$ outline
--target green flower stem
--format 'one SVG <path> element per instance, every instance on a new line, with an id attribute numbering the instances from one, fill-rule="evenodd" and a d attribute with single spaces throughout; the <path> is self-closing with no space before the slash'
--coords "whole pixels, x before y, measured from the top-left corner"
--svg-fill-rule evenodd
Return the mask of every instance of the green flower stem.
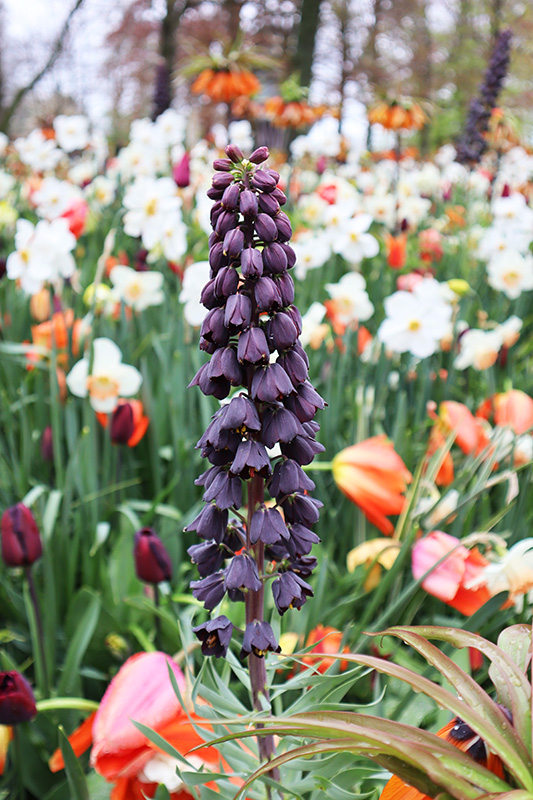
<path id="1" fill-rule="evenodd" d="M 39 652 L 41 663 L 43 686 L 44 692 L 47 697 L 50 693 L 48 679 L 48 673 L 44 643 L 44 632 L 38 597 L 30 565 L 25 570 L 30 596 L 34 611 L 36 631 L 37 635 Z"/>
<path id="2" fill-rule="evenodd" d="M 333 467 L 333 461 L 325 462 L 318 462 L 316 461 L 310 464 L 302 466 L 305 472 L 314 471 L 331 471 Z"/>
<path id="3" fill-rule="evenodd" d="M 59 697 L 40 700 L 36 702 L 36 705 L 38 712 L 43 712 L 55 710 L 67 710 L 94 711 L 98 709 L 100 704 L 96 701 L 93 701 L 82 698 Z"/>

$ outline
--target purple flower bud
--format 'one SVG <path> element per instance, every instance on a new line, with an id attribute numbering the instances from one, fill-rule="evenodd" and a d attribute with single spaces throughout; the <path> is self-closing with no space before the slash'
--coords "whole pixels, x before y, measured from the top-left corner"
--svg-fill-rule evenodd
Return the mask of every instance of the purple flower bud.
<path id="1" fill-rule="evenodd" d="M 267 340 L 270 346 L 280 351 L 286 350 L 293 345 L 298 337 L 298 331 L 291 317 L 288 313 L 282 312 L 278 312 L 271 317 L 266 326 L 266 330 Z"/>
<path id="2" fill-rule="evenodd" d="M 301 314 L 299 310 L 296 305 L 292 305 L 287 309 L 287 313 L 290 314 L 291 318 L 295 325 L 297 329 L 299 336 L 302 332 L 302 326 L 303 324 Z"/>
<path id="3" fill-rule="evenodd" d="M 290 221 L 288 217 L 284 212 L 279 212 L 281 213 L 277 214 L 274 220 L 278 231 L 278 240 L 281 242 L 285 242 L 289 241 L 292 235 L 292 229 Z"/>
<path id="4" fill-rule="evenodd" d="M 209 236 L 208 239 L 208 247 L 210 248 L 212 247 L 220 241 L 220 237 L 218 235 L 214 230 Z"/>
<path id="5" fill-rule="evenodd" d="M 279 245 L 283 250 L 287 258 L 287 268 L 289 269 L 293 267 L 296 262 L 296 254 L 292 247 L 284 242 L 280 242 Z"/>
<path id="6" fill-rule="evenodd" d="M 284 401 L 285 406 L 291 410 L 302 423 L 313 419 L 317 410 L 325 408 L 325 402 L 314 388 L 308 380 L 296 386 L 296 393 L 293 394 Z"/>
<path id="7" fill-rule="evenodd" d="M 222 237 L 230 230 L 237 226 L 237 216 L 235 212 L 227 211 L 223 211 L 217 219 L 215 227 L 216 232 Z"/>
<path id="8" fill-rule="evenodd" d="M 271 469 L 270 460 L 263 444 L 252 439 L 246 439 L 239 445 L 234 459 L 230 467 L 231 473 L 247 479 L 257 473 L 267 478 L 271 473 Z"/>
<path id="9" fill-rule="evenodd" d="M 139 580 L 155 585 L 163 581 L 170 581 L 172 577 L 172 563 L 169 555 L 162 541 L 151 528 L 145 527 L 135 533 L 134 542 L 134 557 L 136 574 Z"/>
<path id="10" fill-rule="evenodd" d="M 222 471 L 217 474 L 206 488 L 203 497 L 204 502 L 210 502 L 214 500 L 219 509 L 228 509 L 231 507 L 238 509 L 242 504 L 242 483 L 240 478 L 222 469 Z"/>
<path id="11" fill-rule="evenodd" d="M 277 182 L 275 178 L 263 170 L 257 170 L 251 179 L 251 183 L 253 187 L 266 193 L 272 192 L 277 187 Z"/>
<path id="12" fill-rule="evenodd" d="M 268 215 L 260 212 L 255 219 L 255 227 L 257 234 L 262 241 L 268 243 L 272 242 L 277 238 L 278 234 L 276 224 L 272 218 Z"/>
<path id="13" fill-rule="evenodd" d="M 270 624 L 264 621 L 255 620 L 247 624 L 243 640 L 243 645 L 240 654 L 240 658 L 243 659 L 253 653 L 256 657 L 263 658 L 267 651 L 279 653 L 281 649 L 277 642 Z"/>
<path id="14" fill-rule="evenodd" d="M 201 577 L 206 577 L 219 569 L 222 565 L 225 559 L 225 550 L 218 544 L 214 541 L 206 541 L 199 544 L 193 545 L 188 548 L 187 552 L 192 562 L 197 565 L 198 571 Z"/>
<path id="15" fill-rule="evenodd" d="M 255 300 L 259 311 L 270 311 L 275 306 L 282 305 L 282 300 L 281 295 L 276 283 L 269 277 L 265 276 L 257 280 L 254 289 Z"/>
<path id="16" fill-rule="evenodd" d="M 204 539 L 211 539 L 221 544 L 224 537 L 228 522 L 228 510 L 219 509 L 215 504 L 211 503 L 204 507 L 200 513 L 184 530 L 186 532 L 196 531 L 197 535 Z"/>
<path id="17" fill-rule="evenodd" d="M 290 496 L 283 501 L 282 506 L 286 522 L 289 523 L 301 523 L 306 527 L 310 527 L 318 521 L 319 517 L 319 510 L 323 505 L 321 502 L 307 495 L 297 493 Z"/>
<path id="18" fill-rule="evenodd" d="M 240 395 L 233 398 L 227 406 L 221 425 L 222 429 L 238 430 L 239 432 L 244 433 L 248 430 L 257 431 L 261 430 L 261 424 L 258 412 L 254 404 L 246 396 Z"/>
<path id="19" fill-rule="evenodd" d="M 251 391 L 252 399 L 267 402 L 273 402 L 280 399 L 294 391 L 294 388 L 287 374 L 279 364 L 276 363 L 256 368 L 252 381 Z"/>
<path id="20" fill-rule="evenodd" d="M 275 465 L 273 476 L 268 487 L 270 495 L 276 498 L 297 492 L 310 492 L 315 488 L 315 484 L 307 475 L 296 461 L 285 458 Z"/>
<path id="21" fill-rule="evenodd" d="M 287 198 L 283 191 L 278 187 L 276 187 L 272 192 L 271 194 L 278 202 L 280 206 L 282 206 L 287 203 Z"/>
<path id="22" fill-rule="evenodd" d="M 258 572 L 256 563 L 252 557 L 246 554 L 243 554 L 232 557 L 229 565 L 226 570 L 225 581 L 225 590 L 235 589 L 257 591 L 262 587 Z"/>
<path id="23" fill-rule="evenodd" d="M 282 304 L 285 307 L 290 306 L 294 301 L 294 282 L 291 276 L 288 273 L 284 272 L 283 273 L 276 275 L 274 279 L 277 286 L 280 292 Z"/>
<path id="24" fill-rule="evenodd" d="M 271 406 L 264 411 L 261 435 L 261 439 L 267 448 L 272 448 L 277 442 L 290 442 L 297 434 L 304 435 L 303 427 L 294 414 L 280 404 Z"/>
<path id="25" fill-rule="evenodd" d="M 233 169 L 233 163 L 230 159 L 218 158 L 213 161 L 213 167 L 216 171 L 227 172 Z"/>
<path id="26" fill-rule="evenodd" d="M 226 592 L 224 585 L 224 573 L 221 571 L 197 581 L 192 581 L 190 584 L 193 596 L 202 603 L 207 610 L 212 611 L 222 600 Z"/>
<path id="27" fill-rule="evenodd" d="M 275 197 L 271 194 L 260 194 L 258 197 L 258 203 L 261 210 L 272 217 L 273 217 L 280 212 L 280 207 L 279 203 Z"/>
<path id="28" fill-rule="evenodd" d="M 233 183 L 228 186 L 224 191 L 221 201 L 223 206 L 227 210 L 232 211 L 236 210 L 239 204 L 240 189 L 238 184 Z"/>
<path id="29" fill-rule="evenodd" d="M 224 254 L 231 258 L 237 258 L 243 249 L 244 245 L 244 234 L 240 228 L 229 230 L 225 235 L 223 245 L 223 250 Z"/>
<path id="30" fill-rule="evenodd" d="M 288 443 L 283 443 L 281 446 L 282 453 L 288 457 L 295 460 L 301 465 L 306 465 L 312 462 L 315 455 L 325 450 L 324 446 L 309 436 L 305 435 L 297 435 Z"/>
<path id="31" fill-rule="evenodd" d="M 209 311 L 202 323 L 200 334 L 209 341 L 213 341 L 217 344 L 222 346 L 225 345 L 229 337 L 229 331 L 225 324 L 225 309 L 217 307 Z"/>
<path id="32" fill-rule="evenodd" d="M 282 539 L 288 539 L 289 532 L 281 514 L 277 509 L 261 506 L 252 516 L 250 527 L 250 540 L 253 545 L 258 541 L 268 545 L 274 544 Z"/>
<path id="33" fill-rule="evenodd" d="M 304 578 L 309 577 L 317 566 L 317 558 L 310 556 L 307 557 L 291 558 L 291 564 L 290 568 L 292 572 L 299 575 Z"/>
<path id="34" fill-rule="evenodd" d="M 249 161 L 257 165 L 262 163 L 268 159 L 270 154 L 268 148 L 265 146 L 261 146 L 252 152 L 249 158 Z"/>
<path id="35" fill-rule="evenodd" d="M 311 586 L 298 576 L 288 572 L 284 572 L 275 579 L 272 584 L 272 593 L 277 610 L 282 615 L 290 608 L 300 609 L 306 601 L 308 597 L 313 597 L 313 592 Z"/>
<path id="36" fill-rule="evenodd" d="M 264 171 L 271 177 L 278 183 L 280 179 L 280 173 L 275 170 L 270 168 L 266 168 Z"/>
<path id="37" fill-rule="evenodd" d="M 290 537 L 287 543 L 287 548 L 291 557 L 299 557 L 308 555 L 311 551 L 313 545 L 320 542 L 319 537 L 312 531 L 300 523 L 294 523 L 289 525 Z"/>
<path id="38" fill-rule="evenodd" d="M 224 246 L 223 242 L 218 242 L 212 246 L 209 252 L 209 263 L 213 272 L 217 273 L 222 267 L 227 265 L 228 260 L 224 253 Z"/>
<path id="39" fill-rule="evenodd" d="M 41 456 L 44 461 L 48 462 L 52 462 L 54 457 L 53 442 L 53 434 L 51 426 L 46 426 L 43 431 L 41 438 Z"/>
<path id="40" fill-rule="evenodd" d="M 241 264 L 242 274 L 244 278 L 261 278 L 263 271 L 263 263 L 262 256 L 260 251 L 251 247 L 247 247 L 242 251 L 241 258 Z"/>
<path id="41" fill-rule="evenodd" d="M 233 175 L 228 172 L 224 172 L 223 174 L 218 174 L 213 176 L 212 181 L 212 187 L 216 189 L 220 189 L 225 190 L 229 186 L 234 183 Z"/>
<path id="42" fill-rule="evenodd" d="M 245 362 L 252 364 L 264 363 L 269 361 L 269 350 L 266 337 L 262 328 L 258 327 L 250 327 L 239 334 L 237 353 L 238 359 L 241 363 Z"/>
<path id="43" fill-rule="evenodd" d="M 277 274 L 284 272 L 288 266 L 287 256 L 281 244 L 274 242 L 264 247 L 262 254 L 264 268 L 272 273 Z"/>
<path id="44" fill-rule="evenodd" d="M 206 656 L 225 657 L 231 640 L 233 629 L 233 625 L 226 616 L 222 615 L 193 628 L 193 632 L 201 642 L 201 648 L 202 654 Z"/>
<path id="45" fill-rule="evenodd" d="M 239 208 L 244 217 L 255 219 L 258 213 L 258 199 L 256 194 L 252 191 L 248 189 L 244 189 L 240 195 Z"/>
<path id="46" fill-rule="evenodd" d="M 209 364 L 208 374 L 210 379 L 224 378 L 233 385 L 241 385 L 243 378 L 242 369 L 238 360 L 236 350 L 230 346 L 225 348 L 221 348 L 214 354 Z"/>
<path id="47" fill-rule="evenodd" d="M 225 148 L 225 152 L 228 157 L 232 162 L 236 163 L 241 163 L 244 157 L 242 150 L 236 145 L 232 144 L 228 144 Z"/>
<path id="48" fill-rule="evenodd" d="M 19 503 L 6 509 L 1 517 L 1 550 L 4 563 L 9 567 L 24 567 L 29 566 L 42 556 L 42 545 L 39 531 L 31 510 L 21 503 Z"/>
<path id="49" fill-rule="evenodd" d="M 277 359 L 277 363 L 279 363 L 287 373 L 291 381 L 295 387 L 299 384 L 308 379 L 308 368 L 306 363 L 297 350 L 294 347 L 289 349 Z"/>
<path id="50" fill-rule="evenodd" d="M 232 267 L 222 267 L 213 282 L 213 289 L 216 297 L 222 299 L 226 299 L 236 291 L 239 283 L 239 276 L 236 270 Z M 202 303 L 206 305 L 203 299 L 205 293 L 202 293 Z"/>
<path id="51" fill-rule="evenodd" d="M 5 672 L 0 672 L 0 724 L 8 726 L 19 724 L 31 720 L 36 716 L 37 710 L 33 693 L 30 685 L 26 679 L 16 670 Z"/>
<path id="52" fill-rule="evenodd" d="M 223 195 L 223 190 L 212 187 L 208 189 L 206 193 L 209 198 L 216 201 L 221 200 Z"/>
<path id="53" fill-rule="evenodd" d="M 199 349 L 211 355 L 218 349 L 218 345 L 205 339 L 204 337 L 200 336 L 199 343 Z"/>
<path id="54" fill-rule="evenodd" d="M 224 319 L 224 323 L 227 328 L 233 329 L 233 331 L 246 328 L 250 325 L 252 312 L 252 303 L 250 297 L 244 294 L 240 293 L 229 297 L 226 306 Z"/>

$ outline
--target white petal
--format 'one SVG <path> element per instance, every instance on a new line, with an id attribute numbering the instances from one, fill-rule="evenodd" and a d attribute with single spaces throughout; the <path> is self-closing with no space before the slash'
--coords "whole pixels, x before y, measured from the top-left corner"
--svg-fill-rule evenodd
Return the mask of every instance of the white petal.
<path id="1" fill-rule="evenodd" d="M 118 397 L 114 395 L 102 398 L 98 398 L 92 395 L 91 394 L 90 399 L 91 406 L 94 410 L 99 413 L 112 413 L 118 404 Z"/>
<path id="2" fill-rule="evenodd" d="M 72 394 L 79 397 L 86 397 L 88 392 L 87 384 L 88 372 L 88 359 L 83 358 L 75 364 L 72 369 L 66 377 L 66 382 L 68 387 Z"/>
<path id="3" fill-rule="evenodd" d="M 113 341 L 108 338 L 102 337 L 94 340 L 93 345 L 94 357 L 92 374 L 97 375 L 111 375 L 115 377 L 114 373 L 116 369 L 120 364 L 122 359 L 122 354 L 119 348 Z"/>
<path id="4" fill-rule="evenodd" d="M 120 364 L 114 374 L 115 379 L 119 382 L 119 394 L 122 396 L 128 397 L 137 393 L 142 383 L 143 379 L 142 375 L 135 367 L 128 365 Z"/>

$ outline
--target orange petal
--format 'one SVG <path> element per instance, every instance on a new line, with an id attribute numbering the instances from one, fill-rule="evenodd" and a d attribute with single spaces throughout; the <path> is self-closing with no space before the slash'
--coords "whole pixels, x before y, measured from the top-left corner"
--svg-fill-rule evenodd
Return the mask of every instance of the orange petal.
<path id="1" fill-rule="evenodd" d="M 0 725 L 0 775 L 2 775 L 4 771 L 9 743 L 13 737 L 13 732 L 12 727 L 4 725 Z"/>
<path id="2" fill-rule="evenodd" d="M 67 738 L 77 758 L 86 751 L 92 744 L 92 731 L 93 723 L 96 712 L 94 712 Z M 49 760 L 49 767 L 52 773 L 64 769 L 64 760 L 60 749 L 58 748 L 53 754 Z"/>

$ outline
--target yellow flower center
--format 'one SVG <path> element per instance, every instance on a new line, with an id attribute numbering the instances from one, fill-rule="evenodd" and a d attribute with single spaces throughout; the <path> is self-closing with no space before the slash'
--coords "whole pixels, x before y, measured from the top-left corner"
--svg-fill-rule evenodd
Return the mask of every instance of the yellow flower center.
<path id="1" fill-rule="evenodd" d="M 420 329 L 421 325 L 420 321 L 415 319 L 412 319 L 408 324 L 408 330 L 414 332 Z"/>
<path id="2" fill-rule="evenodd" d="M 28 263 L 30 258 L 29 255 L 29 251 L 27 250 L 21 250 L 19 253 L 20 257 L 23 262 L 27 264 Z"/>
<path id="3" fill-rule="evenodd" d="M 125 292 L 127 298 L 133 301 L 137 300 L 142 294 L 142 288 L 141 283 L 137 281 L 128 285 L 128 286 Z"/>
<path id="4" fill-rule="evenodd" d="M 147 216 L 152 216 L 156 214 L 157 208 L 157 201 L 154 197 L 147 202 L 145 209 Z"/>
<path id="5" fill-rule="evenodd" d="M 520 273 L 514 271 L 510 271 L 503 276 L 504 283 L 511 286 L 516 284 L 520 278 Z"/>
<path id="6" fill-rule="evenodd" d="M 119 383 L 106 375 L 92 375 L 87 378 L 87 387 L 90 395 L 98 399 L 105 399 L 111 397 L 118 396 L 119 392 Z"/>

